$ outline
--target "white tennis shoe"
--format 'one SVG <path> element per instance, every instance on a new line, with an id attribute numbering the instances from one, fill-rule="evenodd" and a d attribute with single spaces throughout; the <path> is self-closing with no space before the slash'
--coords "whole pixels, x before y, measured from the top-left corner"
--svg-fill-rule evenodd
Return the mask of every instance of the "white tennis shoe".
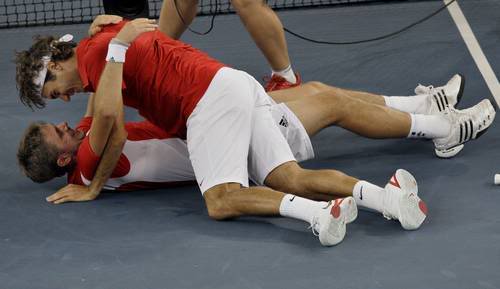
<path id="1" fill-rule="evenodd" d="M 444 113 L 447 108 L 454 108 L 460 101 L 462 96 L 465 83 L 465 78 L 459 74 L 455 74 L 447 83 L 446 85 L 440 87 L 426 86 L 419 84 L 415 89 L 416 94 L 428 94 L 429 109 L 426 114 L 435 114 Z"/>
<path id="2" fill-rule="evenodd" d="M 385 187 L 385 195 L 383 201 L 383 214 L 385 218 L 390 219 L 398 220 L 404 229 L 409 230 L 415 230 L 419 228 L 427 216 L 427 207 L 424 201 L 421 200 L 418 195 L 418 187 L 415 178 L 407 171 L 399 168 L 392 177 Z"/>
<path id="3" fill-rule="evenodd" d="M 496 114 L 494 107 L 488 99 L 484 99 L 473 107 L 467 109 L 461 110 L 450 108 L 443 114 L 451 122 L 451 129 L 449 135 L 443 138 L 438 138 L 433 140 L 435 145 L 435 151 L 437 156 L 446 158 L 454 156 L 458 152 L 450 154 L 449 152 L 467 142 L 478 138 L 483 135 L 493 122 Z"/>
<path id="4" fill-rule="evenodd" d="M 357 207 L 354 198 L 350 197 L 345 197 L 347 198 L 338 199 L 331 201 L 323 208 L 313 220 L 311 227 L 314 235 L 318 236 L 321 244 L 324 246 L 332 246 L 338 244 L 344 239 L 346 232 L 346 224 L 354 221 L 357 217 Z"/>

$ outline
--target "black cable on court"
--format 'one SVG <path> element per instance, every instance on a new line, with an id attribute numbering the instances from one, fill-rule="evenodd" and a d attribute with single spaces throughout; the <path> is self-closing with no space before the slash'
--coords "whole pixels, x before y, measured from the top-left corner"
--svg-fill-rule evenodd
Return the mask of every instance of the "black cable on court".
<path id="1" fill-rule="evenodd" d="M 347 45 L 358 44 L 376 41 L 386 39 L 406 31 L 426 21 L 440 13 L 450 5 L 457 0 L 452 0 L 435 11 L 428 15 L 400 29 L 390 33 L 383 35 L 367 39 L 352 41 L 326 41 L 313 39 L 309 37 L 304 36 L 289 29 L 284 26 L 284 31 L 300 39 L 310 42 L 319 44 L 336 45 Z M 219 0 L 215 0 L 215 11 L 213 11 L 210 28 L 207 31 L 203 32 L 196 31 L 190 28 L 190 25 L 186 24 L 186 23 L 179 9 L 177 4 L 177 0 L 174 0 L 174 4 L 179 17 L 184 25 L 188 28 L 189 31 L 198 35 L 207 35 L 213 30 L 215 18 L 217 14 L 219 5 Z"/>

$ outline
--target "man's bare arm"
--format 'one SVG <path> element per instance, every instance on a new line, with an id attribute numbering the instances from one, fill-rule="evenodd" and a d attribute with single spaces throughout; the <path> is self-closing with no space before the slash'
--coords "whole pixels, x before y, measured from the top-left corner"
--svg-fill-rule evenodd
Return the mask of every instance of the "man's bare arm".
<path id="1" fill-rule="evenodd" d="M 127 135 L 124 125 L 123 101 L 121 95 L 121 89 L 123 69 L 123 63 L 118 63 L 109 62 L 104 69 L 118 69 L 111 74 L 106 74 L 106 77 L 110 77 L 111 79 L 106 86 L 101 86 L 102 76 L 96 93 L 104 93 L 103 89 L 111 88 L 111 92 L 119 94 L 120 98 L 115 95 L 110 98 L 95 98 L 94 103 L 96 110 L 94 120 L 95 121 L 97 116 L 110 117 L 109 121 L 113 120 L 115 125 L 113 131 L 108 132 L 109 139 L 105 150 L 95 174 L 89 189 L 91 196 L 97 197 L 106 182 L 109 178 L 117 163 L 121 154 Z M 140 18 L 127 23 L 117 35 L 115 39 L 127 44 L 131 43 L 136 37 L 145 32 L 155 30 L 157 27 L 154 20 Z M 116 73 L 119 73 L 120 83 L 116 82 Z"/>
<path id="2" fill-rule="evenodd" d="M 94 113 L 94 93 L 91 93 L 88 98 L 87 106 L 86 111 L 84 117 L 92 117 Z"/>
<path id="3" fill-rule="evenodd" d="M 47 198 L 47 201 L 58 204 L 70 201 L 86 201 L 93 200 L 98 196 L 104 185 L 112 173 L 120 157 L 127 136 L 124 126 L 124 120 L 122 95 L 121 91 L 123 67 L 123 63 L 118 63 L 108 62 L 105 67 L 101 76 L 98 88 L 95 94 L 91 95 L 87 107 L 86 116 L 92 114 L 93 120 L 90 130 L 89 137 L 89 142 L 95 154 L 103 156 L 99 164 L 91 184 L 89 187 L 70 184 L 66 186 Z"/>

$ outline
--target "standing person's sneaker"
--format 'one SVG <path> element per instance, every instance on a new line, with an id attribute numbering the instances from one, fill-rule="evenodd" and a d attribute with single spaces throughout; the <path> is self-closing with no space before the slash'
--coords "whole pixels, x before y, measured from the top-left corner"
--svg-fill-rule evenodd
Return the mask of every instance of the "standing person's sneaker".
<path id="1" fill-rule="evenodd" d="M 296 82 L 294 83 L 289 82 L 284 78 L 280 76 L 275 74 L 270 77 L 271 78 L 267 77 L 264 79 L 267 83 L 265 84 L 265 88 L 266 92 L 268 92 L 285 89 L 295 87 L 301 84 L 301 78 L 299 74 L 295 73 L 296 78 Z"/>

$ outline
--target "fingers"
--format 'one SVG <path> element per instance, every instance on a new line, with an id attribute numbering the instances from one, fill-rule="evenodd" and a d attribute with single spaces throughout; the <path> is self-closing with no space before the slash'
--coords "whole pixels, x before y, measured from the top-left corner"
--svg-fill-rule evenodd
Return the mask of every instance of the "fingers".
<path id="1" fill-rule="evenodd" d="M 99 24 L 97 25 L 116 24 L 124 19 L 120 16 L 116 15 L 111 15 L 103 14 L 105 15 L 100 15 L 95 18 L 94 23 Z"/>
<path id="2" fill-rule="evenodd" d="M 96 34 L 102 30 L 101 26 L 94 26 L 90 28 L 88 32 L 88 35 L 91 37 Z"/>
<path id="3" fill-rule="evenodd" d="M 59 204 L 72 201 L 86 201 L 90 199 L 80 195 L 76 195 L 70 192 L 63 192 L 59 193 L 59 192 L 47 198 L 47 201 L 54 204 Z"/>
<path id="4" fill-rule="evenodd" d="M 116 24 L 123 20 L 124 19 L 120 16 L 114 15 L 98 15 L 94 20 L 89 29 L 88 34 L 90 37 L 102 30 L 102 26 L 105 26 L 111 24 Z"/>
<path id="5" fill-rule="evenodd" d="M 88 193 L 88 188 L 84 186 L 76 185 L 69 184 L 61 189 L 55 193 L 51 195 L 46 198 L 47 202 L 50 202 L 54 204 L 59 204 L 71 201 L 86 201 L 94 199 L 96 196 Z"/>
<path id="6" fill-rule="evenodd" d="M 111 23 L 116 24 L 124 19 L 120 16 L 114 15 L 106 15 L 109 16 L 109 19 Z"/>
<path id="7" fill-rule="evenodd" d="M 139 35 L 146 32 L 150 32 L 158 29 L 158 25 L 156 24 L 156 20 L 152 19 L 143 18 L 139 18 L 134 20 L 127 23 L 120 31 L 116 36 L 116 38 L 125 43 L 130 43 L 134 41 Z"/>
<path id="8" fill-rule="evenodd" d="M 61 204 L 72 200 L 68 199 L 68 197 L 64 197 L 62 198 L 61 198 L 51 203 L 56 204 Z"/>
<path id="9" fill-rule="evenodd" d="M 46 201 L 49 202 L 53 202 L 65 196 L 65 192 L 61 190 L 64 190 L 62 189 L 46 198 Z"/>

